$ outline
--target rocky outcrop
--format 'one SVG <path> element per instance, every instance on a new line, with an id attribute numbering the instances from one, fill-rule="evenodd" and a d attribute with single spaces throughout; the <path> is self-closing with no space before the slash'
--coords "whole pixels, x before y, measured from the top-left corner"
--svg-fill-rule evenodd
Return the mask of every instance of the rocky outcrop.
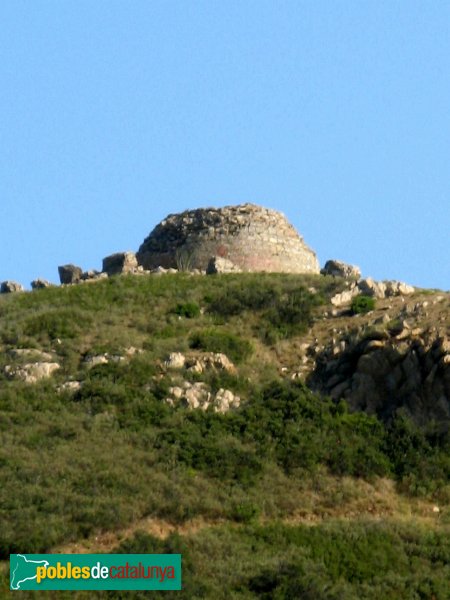
<path id="1" fill-rule="evenodd" d="M 0 285 L 0 293 L 4 294 L 9 293 L 14 293 L 24 291 L 24 287 L 19 283 L 12 281 L 6 280 L 8 281 L 3 281 Z"/>
<path id="2" fill-rule="evenodd" d="M 450 341 L 447 336 L 409 327 L 407 322 L 400 319 L 391 322 L 386 328 L 370 330 L 360 337 L 343 339 L 340 344 L 327 347 L 316 359 L 316 368 L 307 381 L 312 389 L 331 396 L 334 400 L 345 399 L 353 410 L 361 410 L 378 415 L 385 420 L 389 419 L 401 408 L 407 411 L 418 424 L 422 425 L 434 419 L 444 430 L 450 426 Z"/>
<path id="3" fill-rule="evenodd" d="M 368 277 L 368 278 L 363 279 L 358 282 L 358 287 L 362 295 L 378 298 L 384 298 L 386 294 L 386 285 L 382 282 L 375 282 L 372 278 Z"/>
<path id="4" fill-rule="evenodd" d="M 80 281 L 82 273 L 82 269 L 76 265 L 70 264 L 65 264 L 67 265 L 58 266 L 58 271 L 61 284 L 72 284 L 77 283 Z"/>
<path id="5" fill-rule="evenodd" d="M 378 282 L 369 277 L 368 278 L 362 279 L 358 281 L 358 287 L 361 293 L 361 294 L 377 298 L 383 298 L 392 296 L 409 295 L 413 294 L 416 289 L 412 286 L 402 282 L 393 280 L 389 281 L 384 281 Z"/>
<path id="6" fill-rule="evenodd" d="M 4 372 L 7 377 L 11 379 L 17 379 L 30 384 L 35 383 L 42 379 L 50 377 L 54 372 L 60 368 L 60 364 L 53 362 L 36 362 L 32 363 L 28 363 L 21 365 L 5 365 Z"/>
<path id="7" fill-rule="evenodd" d="M 356 266 L 348 264 L 338 260 L 328 260 L 325 264 L 325 266 L 321 269 L 320 273 L 324 275 L 331 275 L 331 276 L 347 278 L 358 279 L 360 278 L 361 274 L 360 268 Z"/>
<path id="8" fill-rule="evenodd" d="M 133 252 L 119 252 L 103 258 L 103 266 L 102 270 L 110 276 L 120 274 L 133 273 L 138 267 L 136 256 Z"/>
<path id="9" fill-rule="evenodd" d="M 53 361 L 54 357 L 51 353 L 36 349 L 32 348 L 13 348 L 8 351 L 8 355 L 12 358 L 18 360 L 36 361 L 49 362 Z"/>
<path id="10" fill-rule="evenodd" d="M 384 283 L 386 287 L 385 293 L 386 297 L 395 296 L 401 296 L 410 295 L 415 292 L 415 288 L 408 284 L 398 281 L 392 280 L 394 281 L 385 281 Z"/>
<path id="11" fill-rule="evenodd" d="M 342 292 L 336 294 L 332 297 L 330 301 L 333 306 L 338 307 L 348 305 L 352 302 L 353 298 L 359 294 L 359 290 L 355 283 L 351 288 Z"/>
<path id="12" fill-rule="evenodd" d="M 137 254 L 139 264 L 150 270 L 158 266 L 177 268 L 184 270 L 200 269 L 205 270 L 211 257 L 215 256 L 227 259 L 243 271 L 260 272 L 319 273 L 319 265 L 316 256 L 281 213 L 251 204 L 193 210 L 170 215 L 159 224 L 144 241 Z"/>

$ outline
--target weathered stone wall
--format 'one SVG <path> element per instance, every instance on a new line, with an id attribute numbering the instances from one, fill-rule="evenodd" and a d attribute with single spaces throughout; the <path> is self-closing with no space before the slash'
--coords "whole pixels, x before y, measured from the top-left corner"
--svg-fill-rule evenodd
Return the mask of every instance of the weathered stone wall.
<path id="1" fill-rule="evenodd" d="M 158 266 L 206 269 L 211 257 L 216 256 L 226 258 L 245 271 L 285 272 L 290 273 L 319 273 L 319 264 L 316 256 L 282 214 L 276 211 L 249 204 L 216 209 L 212 208 L 192 210 L 170 215 L 159 224 L 144 241 L 137 254 L 138 262 L 147 270 Z"/>

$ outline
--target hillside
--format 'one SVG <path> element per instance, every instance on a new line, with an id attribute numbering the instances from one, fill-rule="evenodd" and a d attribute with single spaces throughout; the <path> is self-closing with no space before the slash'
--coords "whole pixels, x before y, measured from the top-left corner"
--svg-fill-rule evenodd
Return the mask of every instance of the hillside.
<path id="1" fill-rule="evenodd" d="M 357 303 L 336 308 L 330 300 L 350 287 L 348 279 L 319 275 L 233 274 L 208 276 L 178 273 L 123 275 L 66 286 L 0 295 L 0 411 L 1 419 L 0 556 L 3 561 L 1 597 L 10 597 L 6 562 L 10 552 L 182 552 L 184 589 L 176 598 L 308 598 L 315 599 L 449 598 L 450 562 L 450 358 L 450 293 L 428 290 L 376 300 L 372 308 Z M 41 593 L 41 597 L 88 598 L 87 594 Z M 113 598 L 145 596 L 104 592 L 97 597 Z"/>

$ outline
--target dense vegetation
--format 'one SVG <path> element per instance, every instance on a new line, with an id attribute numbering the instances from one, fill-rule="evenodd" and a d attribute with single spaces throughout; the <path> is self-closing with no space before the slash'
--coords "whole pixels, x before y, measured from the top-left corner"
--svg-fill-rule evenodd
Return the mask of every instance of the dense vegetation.
<path id="1" fill-rule="evenodd" d="M 43 552 L 102 531 L 116 531 L 149 515 L 178 525 L 196 517 L 208 522 L 227 521 L 225 525 L 183 537 L 174 535 L 162 541 L 143 533 L 124 541 L 119 551 L 130 552 L 183 551 L 186 598 L 301 598 L 447 598 L 449 544 L 444 531 L 362 521 L 325 523 L 313 527 L 284 525 L 279 521 L 304 515 L 340 517 L 339 510 L 362 493 L 359 482 L 392 478 L 404 497 L 419 496 L 444 504 L 449 500 L 450 444 L 448 435 L 431 427 L 420 429 L 401 413 L 387 426 L 371 415 L 348 412 L 346 405 L 313 395 L 301 382 L 280 379 L 272 362 L 278 346 L 303 334 L 332 293 L 340 290 L 340 281 L 324 277 L 265 276 L 193 277 L 184 274 L 159 277 L 119 277 L 93 284 L 45 290 L 0 299 L 0 341 L 4 351 L 0 357 L 0 557 L 5 560 L 11 552 Z M 241 409 L 224 414 L 169 407 L 164 401 L 176 374 L 162 368 L 168 352 L 191 349 L 225 352 L 240 367 L 236 373 L 206 372 L 200 376 L 214 390 L 228 388 L 242 397 Z M 54 352 L 61 366 L 52 379 L 31 385 L 8 380 L 1 367 L 11 361 L 8 351 L 14 348 L 33 348 Z M 144 350 L 129 357 L 86 369 L 84 358 L 99 353 L 123 356 L 130 346 Z M 57 391 L 56 386 L 68 380 L 83 381 L 77 393 Z M 449 526 L 447 513 L 441 515 L 439 527 Z M 197 381 L 200 375 L 185 373 L 184 378 Z"/>

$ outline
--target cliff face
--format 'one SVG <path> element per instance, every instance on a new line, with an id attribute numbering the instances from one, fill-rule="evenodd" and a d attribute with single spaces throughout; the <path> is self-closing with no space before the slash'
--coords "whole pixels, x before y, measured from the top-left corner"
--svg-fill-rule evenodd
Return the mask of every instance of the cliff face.
<path id="1" fill-rule="evenodd" d="M 218 209 L 211 208 L 194 210 L 168 216 L 153 230 L 140 247 L 137 256 L 139 264 L 148 270 L 159 266 L 168 267 L 178 267 L 180 262 L 188 263 L 189 268 L 205 269 L 211 257 L 218 256 L 228 259 L 243 271 L 256 272 L 319 273 L 319 264 L 316 256 L 282 214 L 276 211 L 249 204 L 237 206 L 230 206 Z"/>
<path id="2" fill-rule="evenodd" d="M 448 293 L 422 293 L 418 291 L 406 302 L 404 297 L 392 297 L 378 300 L 375 310 L 366 315 L 348 316 L 342 311 L 343 316 L 334 317 L 329 314 L 322 322 L 318 321 L 311 330 L 312 344 L 307 350 L 311 356 L 310 365 L 304 372 L 305 379 L 312 389 L 336 400 L 345 400 L 352 410 L 365 411 L 389 422 L 392 416 L 400 410 L 407 413 L 420 426 L 434 422 L 440 431 L 447 431 L 450 426 L 450 338 Z"/>

